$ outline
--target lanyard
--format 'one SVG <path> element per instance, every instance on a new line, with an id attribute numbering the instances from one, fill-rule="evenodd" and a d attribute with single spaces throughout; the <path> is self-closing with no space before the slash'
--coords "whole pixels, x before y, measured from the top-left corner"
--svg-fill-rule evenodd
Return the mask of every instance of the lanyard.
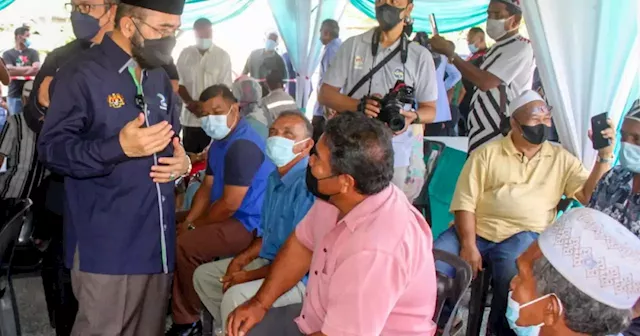
<path id="1" fill-rule="evenodd" d="M 162 196 L 159 184 L 156 183 L 156 188 L 158 199 L 160 222 L 161 254 L 164 273 L 168 273 L 167 250 L 166 251 L 165 230 L 163 208 L 162 209 L 164 196 Z M 140 80 L 136 77 L 135 68 L 129 67 L 128 69 L 136 87 L 137 93 L 135 100 L 135 105 L 145 113 L 145 123 L 148 128 L 150 125 L 148 119 L 149 112 L 145 101 L 143 88 L 141 83 L 143 75 L 142 71 Z M 155 165 L 158 165 L 157 154 L 153 155 Z"/>

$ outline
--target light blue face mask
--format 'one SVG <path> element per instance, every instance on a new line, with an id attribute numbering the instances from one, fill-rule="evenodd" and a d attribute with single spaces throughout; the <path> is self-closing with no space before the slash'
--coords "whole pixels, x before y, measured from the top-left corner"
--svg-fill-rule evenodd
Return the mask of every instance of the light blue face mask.
<path id="1" fill-rule="evenodd" d="M 640 172 L 640 146 L 625 142 L 621 142 L 620 159 L 620 164 L 626 169 L 634 173 L 639 174 Z"/>
<path id="2" fill-rule="evenodd" d="M 201 126 L 205 133 L 214 140 L 220 140 L 226 137 L 230 133 L 231 129 L 228 125 L 228 117 L 231 111 L 231 107 L 226 115 L 210 115 L 200 118 L 201 122 Z"/>
<path id="3" fill-rule="evenodd" d="M 474 44 L 469 44 L 468 47 L 469 51 L 473 54 L 474 54 L 479 51 L 479 48 Z"/>
<path id="4" fill-rule="evenodd" d="M 538 325 L 532 326 L 518 326 L 516 323 L 520 316 L 520 311 L 524 308 L 551 296 L 555 296 L 560 306 L 560 315 L 562 315 L 563 309 L 562 303 L 559 299 L 555 294 L 549 294 L 536 299 L 527 303 L 521 305 L 512 298 L 513 291 L 510 291 L 508 297 L 508 303 L 507 308 L 506 315 L 510 328 L 514 331 L 516 335 L 521 336 L 536 336 L 540 334 L 541 329 L 544 325 L 544 322 Z"/>
<path id="5" fill-rule="evenodd" d="M 277 42 L 276 42 L 271 39 L 267 39 L 267 40 L 265 44 L 265 50 L 270 51 L 271 51 L 275 50 L 277 46 Z"/>
<path id="6" fill-rule="evenodd" d="M 309 140 L 309 138 L 296 143 L 292 140 L 282 137 L 278 136 L 274 136 L 268 138 L 266 142 L 266 154 L 277 167 L 281 167 L 285 166 L 302 153 L 294 153 L 293 150 L 296 145 L 303 143 Z"/>

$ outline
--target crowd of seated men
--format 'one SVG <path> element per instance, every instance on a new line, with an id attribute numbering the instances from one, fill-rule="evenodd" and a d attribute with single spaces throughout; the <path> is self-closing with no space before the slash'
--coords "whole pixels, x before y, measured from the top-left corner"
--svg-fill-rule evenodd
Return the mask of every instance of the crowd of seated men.
<path id="1" fill-rule="evenodd" d="M 592 279 L 580 283 L 580 269 L 569 275 L 562 270 L 563 247 L 556 244 L 572 228 L 579 237 L 596 232 L 612 233 L 611 241 L 625 238 L 626 254 L 616 254 L 602 246 L 604 241 L 593 241 L 591 263 L 608 257 L 611 264 L 632 264 L 630 253 L 640 242 L 632 233 L 634 220 L 613 219 L 596 210 L 584 209 L 571 211 L 554 224 L 557 205 L 564 195 L 590 205 L 610 180 L 615 133 L 610 127 L 601 134 L 613 142 L 599 151 L 599 158 L 590 173 L 579 160 L 563 148 L 547 141 L 550 113 L 541 96 L 529 90 L 511 102 L 511 132 L 502 139 L 491 142 L 471 154 L 459 178 L 451 208 L 456 217 L 452 227 L 433 242 L 429 225 L 391 181 L 393 174 L 392 134 L 385 125 L 356 113 L 331 114 L 322 138 L 314 145 L 310 122 L 298 111 L 283 112 L 269 126 L 266 142 L 246 121 L 236 98 L 226 87 L 218 86 L 207 89 L 201 98 L 206 115 L 216 122 L 203 122 L 203 129 L 215 140 L 209 150 L 206 175 L 179 227 L 178 262 L 174 283 L 172 312 L 175 323 L 169 335 L 199 335 L 201 307 L 212 313 L 216 333 L 234 335 L 434 335 L 437 327 L 433 320 L 436 296 L 435 270 L 453 276 L 451 268 L 432 259 L 431 248 L 449 251 L 469 262 L 476 274 L 488 267 L 492 275 L 493 298 L 489 330 L 491 335 L 545 334 L 550 335 L 614 335 L 623 331 L 639 313 L 632 309 L 640 294 L 637 280 L 629 286 L 626 300 L 612 287 L 605 287 L 596 294 Z M 638 105 L 625 118 L 623 146 L 633 146 L 635 126 Z"/>
<path id="2" fill-rule="evenodd" d="M 197 336 L 201 329 L 200 313 L 203 306 L 211 313 L 218 333 L 261 335 L 433 335 L 436 290 L 435 270 L 453 276 L 451 267 L 432 260 L 431 248 L 452 252 L 471 264 L 475 274 L 487 268 L 491 269 L 493 296 L 489 330 L 492 335 L 613 335 L 638 336 L 640 323 L 640 275 L 634 265 L 640 261 L 640 223 L 637 210 L 640 199 L 640 100 L 635 103 L 622 122 L 621 165 L 611 168 L 616 135 L 611 127 L 600 134 L 612 144 L 599 150 L 598 158 L 590 172 L 568 151 L 547 141 L 551 113 L 540 95 L 528 90 L 511 102 L 511 132 L 504 138 L 488 143 L 471 154 L 459 178 L 450 210 L 455 214 L 454 225 L 434 242 L 428 224 L 391 181 L 394 172 L 390 132 L 383 124 L 358 114 L 327 111 L 328 125 L 318 144 L 312 140 L 313 128 L 301 111 L 281 112 L 271 124 L 249 123 L 251 104 L 253 82 L 242 78 L 237 95 L 225 86 L 213 86 L 202 93 L 204 131 L 216 141 L 202 154 L 207 162 L 204 177 L 187 212 L 180 214 L 177 267 L 174 280 L 172 314 L 175 324 L 168 334 Z M 575 199 L 590 208 L 571 211 L 554 223 L 558 203 L 563 196 Z M 14 148 L 5 135 L 3 148 Z M 258 134 L 268 126 L 268 138 Z"/>

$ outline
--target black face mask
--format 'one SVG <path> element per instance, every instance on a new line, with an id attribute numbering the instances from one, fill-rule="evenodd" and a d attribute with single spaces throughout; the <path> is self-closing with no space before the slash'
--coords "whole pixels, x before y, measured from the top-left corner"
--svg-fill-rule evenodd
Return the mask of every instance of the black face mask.
<path id="1" fill-rule="evenodd" d="M 539 124 L 535 126 L 519 125 L 522 130 L 522 134 L 524 139 L 534 145 L 539 145 L 546 141 L 547 141 L 550 132 L 550 128 L 543 124 Z"/>
<path id="2" fill-rule="evenodd" d="M 318 179 L 312 174 L 311 170 L 311 166 L 308 166 L 306 173 L 306 184 L 309 191 L 316 197 L 327 202 L 328 202 L 331 197 L 336 195 L 340 193 L 330 195 L 324 194 L 319 191 L 318 186 L 318 181 L 330 178 L 335 177 L 335 175 L 320 179 Z"/>
<path id="3" fill-rule="evenodd" d="M 170 63 L 172 59 L 171 57 L 171 53 L 176 44 L 176 40 L 175 36 L 169 36 L 158 39 L 144 39 L 138 31 L 139 40 L 143 40 L 141 42 L 137 42 L 135 37 L 131 40 L 132 44 L 132 54 L 135 60 L 142 69 L 150 69 L 157 68 Z"/>
<path id="4" fill-rule="evenodd" d="M 400 17 L 401 12 L 405 10 L 405 8 L 399 8 L 388 4 L 384 4 L 375 8 L 376 12 L 376 18 L 378 22 L 381 29 L 386 32 L 392 29 L 402 21 Z"/>

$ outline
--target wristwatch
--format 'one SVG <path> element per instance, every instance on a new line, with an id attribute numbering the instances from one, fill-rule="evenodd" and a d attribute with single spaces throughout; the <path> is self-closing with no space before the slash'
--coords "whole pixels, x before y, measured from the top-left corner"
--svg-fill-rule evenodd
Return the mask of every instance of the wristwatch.
<path id="1" fill-rule="evenodd" d="M 188 161 L 189 162 L 187 171 L 182 175 L 181 176 L 181 177 L 185 177 L 189 175 L 192 170 L 192 162 L 189 156 L 187 154 L 186 157 Z"/>
<path id="2" fill-rule="evenodd" d="M 412 124 L 420 124 L 421 122 L 420 116 L 418 112 L 419 111 L 413 110 L 412 113 L 413 111 L 416 115 L 416 119 L 415 119 Z"/>
<path id="3" fill-rule="evenodd" d="M 194 226 L 192 222 L 187 222 L 184 224 L 187 224 L 187 230 L 192 231 L 193 229 L 194 231 L 196 227 Z"/>
<path id="4" fill-rule="evenodd" d="M 614 159 L 613 156 L 611 156 L 607 158 L 605 158 L 598 156 L 598 163 L 607 164 L 612 164 Z"/>

